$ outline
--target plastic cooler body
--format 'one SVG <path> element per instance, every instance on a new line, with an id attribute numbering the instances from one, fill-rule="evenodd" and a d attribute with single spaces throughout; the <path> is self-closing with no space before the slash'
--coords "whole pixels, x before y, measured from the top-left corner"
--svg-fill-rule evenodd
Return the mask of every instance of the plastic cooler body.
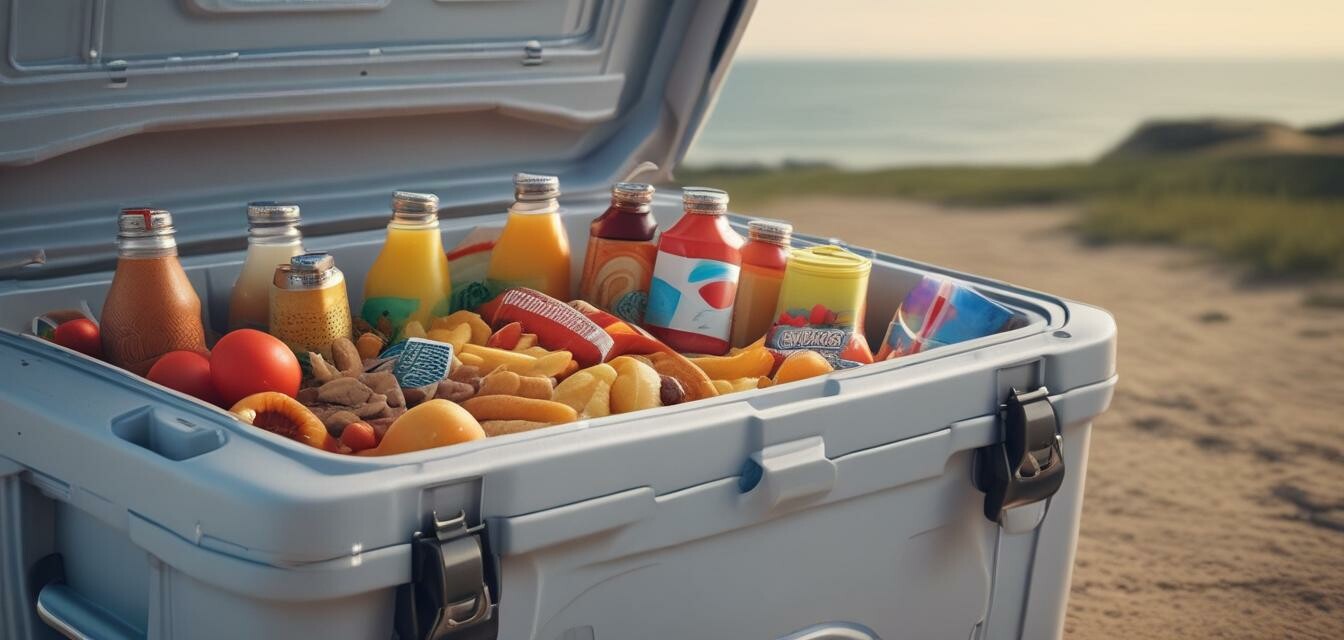
<path id="1" fill-rule="evenodd" d="M 498 638 L 782 637 L 834 627 L 875 637 L 1049 638 L 1060 634 L 1080 510 L 1091 421 L 1108 405 L 1114 383 L 1114 323 L 1100 310 L 964 275 L 960 278 L 1030 317 L 1029 326 L 979 340 L 773 388 L 383 459 L 329 455 L 238 423 L 225 414 L 132 375 L 15 331 L 40 311 L 87 299 L 96 311 L 112 274 L 101 272 L 11 286 L 0 292 L 0 379 L 0 472 L 2 479 L 6 637 L 41 637 L 49 631 L 36 617 L 30 574 L 40 558 L 60 553 L 65 581 L 41 593 L 84 625 L 108 618 L 132 637 L 391 637 L 396 586 L 411 582 L 411 534 L 459 512 L 482 529 L 496 609 L 490 625 Z M 975 451 L 1001 439 L 999 407 L 1011 389 L 1049 388 L 1068 466 L 1061 488 L 1017 527 L 988 521 L 972 477 Z M 867 327 L 883 327 L 904 291 L 935 268 L 875 253 Z M 219 326 L 242 253 L 184 258 L 211 322 Z M 309 248 L 333 252 L 355 298 L 383 235 L 376 231 L 311 239 Z M 575 238 L 606 203 L 592 197 L 569 203 L 564 220 Z M 445 219 L 444 242 L 450 246 L 478 224 L 498 224 L 500 215 Z M 655 212 L 676 215 L 676 200 L 660 196 Z"/>
<path id="2" fill-rule="evenodd" d="M 866 323 L 875 343 L 904 295 L 927 273 L 950 275 L 1024 314 L 1028 325 L 1002 334 L 776 387 L 381 459 L 327 454 L 237 422 L 228 413 L 21 332 L 36 314 L 86 303 L 98 313 L 115 268 L 114 221 L 118 207 L 151 203 L 173 211 L 183 262 L 211 328 L 224 327 L 228 292 L 243 263 L 245 202 L 266 199 L 300 203 L 306 248 L 332 252 L 358 306 L 365 273 L 382 243 L 390 192 L 403 189 L 439 193 L 444 244 L 451 247 L 479 225 L 502 224 L 515 170 L 557 174 L 578 275 L 587 224 L 608 205 L 605 190 L 643 160 L 660 164 L 650 182 L 667 180 L 710 110 L 753 6 L 748 0 L 550 0 L 543 2 L 336 0 L 0 0 L 0 247 L 0 638 L 532 638 L 552 640 L 651 638 L 1039 638 L 1060 636 L 1077 531 L 1092 419 L 1107 408 L 1115 381 L 1115 322 L 1101 309 L 875 252 Z M 1027 437 L 1063 460 L 1063 471 L 1002 482 L 1004 452 Z M 680 215 L 675 193 L 654 202 L 664 230 Z M 1015 505 L 990 519 L 986 491 Z M 1014 391 L 1035 394 L 1015 414 Z"/>

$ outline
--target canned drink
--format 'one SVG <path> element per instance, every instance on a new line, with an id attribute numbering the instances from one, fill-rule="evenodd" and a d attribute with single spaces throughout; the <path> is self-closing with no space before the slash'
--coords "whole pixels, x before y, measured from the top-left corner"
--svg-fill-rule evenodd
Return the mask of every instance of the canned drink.
<path id="1" fill-rule="evenodd" d="M 1025 325 L 1025 318 L 974 290 L 946 278 L 926 276 L 906 295 L 891 322 L 877 356 L 877 360 L 885 360 L 918 353 L 941 346 L 967 341 Z"/>
<path id="2" fill-rule="evenodd" d="M 350 338 L 352 331 L 350 307 L 343 273 L 335 266 L 334 259 L 330 254 L 318 252 L 300 254 L 291 258 L 290 263 L 277 266 L 271 287 L 269 325 L 270 333 L 299 353 L 326 351 L 337 338 Z"/>
<path id="3" fill-rule="evenodd" d="M 864 335 L 862 318 L 866 307 L 867 287 L 872 261 L 833 244 L 792 250 L 789 256 L 775 311 L 776 319 L 766 338 L 766 346 L 774 351 L 787 354 L 795 351 L 812 350 L 820 353 L 836 370 L 871 363 L 873 358 Z"/>

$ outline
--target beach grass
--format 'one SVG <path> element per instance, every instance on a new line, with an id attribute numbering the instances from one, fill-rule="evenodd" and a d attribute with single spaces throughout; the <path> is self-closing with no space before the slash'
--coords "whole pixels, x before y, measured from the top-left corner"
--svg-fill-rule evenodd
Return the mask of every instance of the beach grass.
<path id="1" fill-rule="evenodd" d="M 678 171 L 678 184 L 703 184 L 729 190 L 737 209 L 765 206 L 773 199 L 810 195 L 909 198 L 963 206 L 1012 206 L 1069 203 L 1078 205 L 1081 213 L 1074 227 L 1086 241 L 1100 244 L 1118 242 L 1170 243 L 1197 247 L 1247 267 L 1254 276 L 1344 276 L 1344 157 L 1278 154 L 1274 156 L 1227 158 L 1196 157 L 1033 167 L 950 166 L 859 171 L 820 166 L 800 166 L 771 169 L 755 167 L 725 167 Z"/>

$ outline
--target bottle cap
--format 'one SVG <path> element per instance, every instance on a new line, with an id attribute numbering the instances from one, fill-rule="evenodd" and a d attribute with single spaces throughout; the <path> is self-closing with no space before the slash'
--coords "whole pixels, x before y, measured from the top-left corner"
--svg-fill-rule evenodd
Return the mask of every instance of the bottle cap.
<path id="1" fill-rule="evenodd" d="M 295 204 L 270 201 L 258 201 L 247 204 L 247 217 L 250 225 L 284 224 L 288 225 L 297 224 L 300 220 L 300 207 Z"/>
<path id="2" fill-rule="evenodd" d="M 652 185 L 645 183 L 622 182 L 614 185 L 612 189 L 612 196 L 614 200 L 622 202 L 637 204 L 645 204 L 650 203 L 655 192 L 655 188 Z"/>
<path id="3" fill-rule="evenodd" d="M 118 223 L 118 237 L 123 238 L 141 238 L 173 234 L 174 230 L 171 213 L 165 210 L 145 207 L 123 208 L 120 212 Z"/>
<path id="4" fill-rule="evenodd" d="M 762 241 L 784 246 L 789 246 L 793 227 L 789 223 L 775 220 L 759 219 L 748 221 L 748 228 L 749 239 Z"/>
<path id="5" fill-rule="evenodd" d="M 436 195 L 432 194 L 403 191 L 398 191 L 393 194 L 392 206 L 394 219 L 428 222 L 437 219 L 439 199 Z"/>
<path id="6" fill-rule="evenodd" d="M 525 173 L 518 173 L 514 175 L 515 199 L 521 202 L 550 200 L 560 197 L 559 180 L 557 176 L 542 175 Z"/>
<path id="7" fill-rule="evenodd" d="M 722 190 L 703 187 L 684 187 L 683 192 L 683 208 L 686 213 L 721 214 L 726 213 L 729 200 L 728 193 Z"/>

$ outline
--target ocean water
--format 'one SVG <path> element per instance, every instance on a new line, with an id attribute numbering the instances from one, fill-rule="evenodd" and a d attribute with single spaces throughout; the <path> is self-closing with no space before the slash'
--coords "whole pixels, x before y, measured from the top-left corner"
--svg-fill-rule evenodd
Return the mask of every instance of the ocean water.
<path id="1" fill-rule="evenodd" d="M 1107 150 L 1145 119 L 1214 116 L 1266 118 L 1301 126 L 1344 120 L 1344 60 L 1201 61 L 1191 60 L 981 61 L 903 61 L 869 60 L 797 61 L 756 59 L 735 62 L 710 119 L 690 149 L 685 164 L 693 166 L 727 163 L 776 163 L 787 160 L 823 161 L 851 167 L 976 163 L 1036 163 L 1090 160 Z"/>

